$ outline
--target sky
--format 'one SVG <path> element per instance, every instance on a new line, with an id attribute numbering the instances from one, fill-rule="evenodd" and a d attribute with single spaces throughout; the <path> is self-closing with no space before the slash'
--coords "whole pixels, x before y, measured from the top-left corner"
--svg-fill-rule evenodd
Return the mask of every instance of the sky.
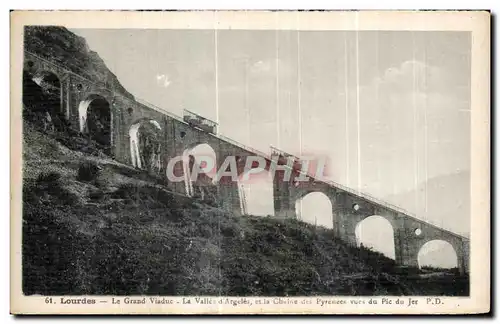
<path id="1" fill-rule="evenodd" d="M 184 108 L 218 122 L 221 134 L 265 152 L 273 145 L 298 156 L 311 155 L 328 157 L 328 178 L 343 185 L 395 203 L 438 225 L 465 234 L 469 232 L 470 214 L 469 207 L 470 187 L 467 181 L 470 171 L 470 34 L 465 32 L 356 31 L 212 30 L 96 29 L 71 30 L 86 39 L 90 48 L 98 53 L 125 88 L 135 96 L 179 115 Z M 454 219 L 440 215 L 445 213 L 429 207 L 430 195 L 437 193 L 426 187 L 431 179 L 439 179 L 443 196 L 448 192 L 461 204 L 452 212 Z M 267 200 L 254 193 L 256 203 L 255 212 L 265 214 L 272 210 Z M 446 179 L 457 174 L 467 175 L 457 185 L 448 183 Z M 325 223 L 316 205 L 312 202 L 315 222 Z"/>

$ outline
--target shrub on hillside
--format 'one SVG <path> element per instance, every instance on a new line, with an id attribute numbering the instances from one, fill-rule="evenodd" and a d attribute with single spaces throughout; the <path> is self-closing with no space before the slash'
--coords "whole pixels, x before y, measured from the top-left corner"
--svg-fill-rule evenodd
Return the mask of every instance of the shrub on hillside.
<path id="1" fill-rule="evenodd" d="M 99 189 L 95 190 L 94 190 L 89 193 L 89 198 L 92 200 L 97 201 L 101 201 L 105 200 L 106 196 L 105 192 L 103 190 Z"/>
<path id="2" fill-rule="evenodd" d="M 133 199 L 136 197 L 137 193 L 137 185 L 128 183 L 127 183 L 120 185 L 117 190 L 113 192 L 112 198 L 119 199 Z"/>

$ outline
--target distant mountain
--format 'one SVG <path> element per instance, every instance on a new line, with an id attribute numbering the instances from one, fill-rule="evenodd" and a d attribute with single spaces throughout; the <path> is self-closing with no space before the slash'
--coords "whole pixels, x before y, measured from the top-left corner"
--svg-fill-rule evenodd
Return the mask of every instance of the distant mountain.
<path id="1" fill-rule="evenodd" d="M 439 176 L 430 179 L 426 182 L 419 185 L 417 189 L 401 193 L 388 196 L 386 200 L 401 206 L 410 211 L 415 212 L 418 218 L 423 219 L 454 232 L 462 235 L 469 236 L 471 219 L 470 200 L 470 171 L 463 171 Z"/>

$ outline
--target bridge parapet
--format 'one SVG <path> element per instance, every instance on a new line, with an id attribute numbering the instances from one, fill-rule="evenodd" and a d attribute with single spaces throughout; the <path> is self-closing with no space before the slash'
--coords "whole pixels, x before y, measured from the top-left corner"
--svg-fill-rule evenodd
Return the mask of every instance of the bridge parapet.
<path id="1" fill-rule="evenodd" d="M 303 172 L 300 168 L 295 170 L 311 179 L 310 183 L 304 182 L 306 190 L 311 190 L 311 186 L 321 186 L 317 183 L 322 183 L 340 190 L 355 196 L 357 200 L 383 208 L 386 208 L 394 212 L 397 212 L 403 214 L 407 217 L 419 222 L 447 231 L 448 230 L 443 229 L 438 225 L 422 219 L 418 218 L 415 213 L 413 213 L 401 207 L 375 197 L 365 192 L 353 189 L 332 180 L 323 177 L 319 179 L 314 175 L 309 172 Z M 276 154 L 281 154 L 285 157 L 292 157 L 297 160 L 300 160 L 300 158 L 290 153 L 288 153 L 271 145 L 272 152 Z M 459 234 L 448 231 L 452 234 L 467 239 L 467 238 Z"/>

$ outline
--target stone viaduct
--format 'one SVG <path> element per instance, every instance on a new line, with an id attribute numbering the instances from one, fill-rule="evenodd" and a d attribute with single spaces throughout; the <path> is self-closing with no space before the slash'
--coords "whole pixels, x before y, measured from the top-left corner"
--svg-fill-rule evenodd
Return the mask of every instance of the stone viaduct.
<path id="1" fill-rule="evenodd" d="M 105 101 L 109 105 L 111 157 L 121 162 L 139 167 L 135 160 L 131 129 L 137 129 L 148 123 L 153 123 L 157 129 L 161 143 L 160 150 L 162 168 L 172 158 L 183 155 L 188 150 L 200 144 L 209 144 L 216 154 L 217 170 L 227 156 L 237 156 L 238 174 L 242 174 L 247 156 L 263 156 L 267 162 L 266 169 L 272 165 L 271 155 L 247 147 L 217 133 L 217 125 L 201 118 L 201 124 L 196 125 L 186 121 L 185 117 L 180 117 L 159 108 L 118 92 L 114 86 L 105 81 L 89 80 L 64 67 L 29 52 L 25 52 L 23 72 L 38 83 L 49 76 L 56 77 L 60 86 L 60 111 L 74 129 L 85 132 L 86 115 L 96 101 Z M 424 244 L 433 240 L 442 240 L 450 243 L 456 252 L 458 268 L 463 273 L 469 271 L 469 239 L 416 218 L 399 208 L 332 182 L 311 178 L 306 182 L 298 182 L 294 180 L 299 174 L 294 171 L 289 181 L 281 181 L 280 176 L 284 171 L 278 171 L 273 183 L 275 217 L 288 218 L 296 218 L 295 202 L 312 192 L 321 192 L 329 198 L 332 206 L 333 228 L 337 236 L 350 244 L 356 245 L 355 229 L 357 224 L 366 218 L 374 215 L 381 216 L 388 220 L 394 229 L 395 263 L 404 266 L 418 266 L 418 253 Z M 217 185 L 217 193 L 224 208 L 240 215 L 244 212 L 237 182 L 223 179 Z M 186 193 L 186 184 L 181 182 L 166 183 L 173 191 Z M 279 155 L 281 161 L 289 155 L 278 150 L 273 150 L 273 155 Z"/>

